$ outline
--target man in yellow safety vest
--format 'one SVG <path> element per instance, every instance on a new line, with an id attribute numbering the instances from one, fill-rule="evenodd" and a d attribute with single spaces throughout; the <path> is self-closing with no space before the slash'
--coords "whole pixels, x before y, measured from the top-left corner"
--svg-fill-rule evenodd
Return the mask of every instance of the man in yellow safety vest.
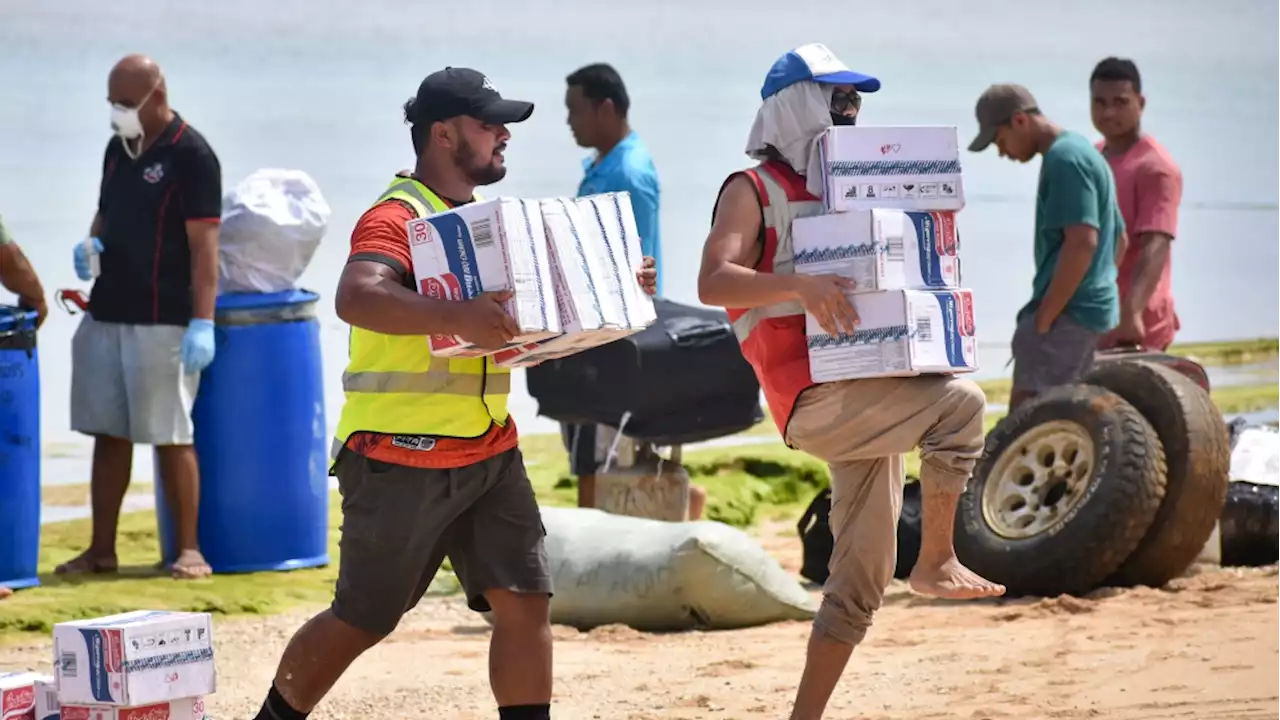
<path id="1" fill-rule="evenodd" d="M 474 611 L 492 611 L 491 684 L 502 720 L 547 720 L 552 689 L 552 641 L 549 624 L 550 577 L 540 513 L 517 446 L 517 431 L 506 407 L 511 374 L 488 358 L 445 358 L 430 355 L 426 335 L 451 334 L 485 348 L 502 347 L 519 331 L 502 307 L 509 293 L 485 293 L 464 303 L 430 298 L 416 293 L 406 222 L 476 200 L 475 187 L 497 183 L 506 173 L 503 155 L 510 134 L 505 125 L 529 119 L 533 104 L 503 99 L 482 72 L 450 67 L 427 77 L 404 109 L 417 159 L 414 172 L 399 175 L 353 230 L 351 252 L 337 289 L 336 310 L 351 327 L 349 364 L 343 378 L 346 400 L 335 438 L 332 465 L 344 499 L 340 565 L 333 604 L 302 627 L 286 648 L 258 720 L 294 720 L 310 713 L 356 657 L 388 635 L 424 593 L 447 555 Z M 657 275 L 651 258 L 645 258 L 637 280 L 652 295 Z"/>

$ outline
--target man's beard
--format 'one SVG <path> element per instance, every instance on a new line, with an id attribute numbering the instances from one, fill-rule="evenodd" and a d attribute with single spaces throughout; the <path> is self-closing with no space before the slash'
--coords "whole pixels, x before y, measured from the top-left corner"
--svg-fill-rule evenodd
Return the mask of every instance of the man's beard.
<path id="1" fill-rule="evenodd" d="M 457 166 L 462 169 L 476 186 L 485 186 L 501 181 L 505 176 L 506 170 L 505 166 L 495 166 L 492 156 L 485 162 L 480 159 L 472 146 L 467 141 L 463 140 L 455 151 L 454 160 Z"/>

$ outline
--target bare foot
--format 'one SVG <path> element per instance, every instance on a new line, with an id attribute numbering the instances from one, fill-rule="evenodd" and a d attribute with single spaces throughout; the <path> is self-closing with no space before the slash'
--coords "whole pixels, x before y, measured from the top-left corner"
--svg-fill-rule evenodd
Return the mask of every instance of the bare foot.
<path id="1" fill-rule="evenodd" d="M 98 555 L 91 550 L 87 550 L 73 559 L 59 565 L 55 568 L 54 573 L 61 575 L 97 574 L 114 573 L 118 568 L 118 562 L 115 555 Z"/>
<path id="2" fill-rule="evenodd" d="M 1004 595 L 1006 588 L 983 578 L 962 565 L 956 557 L 952 556 L 941 564 L 927 567 L 918 562 L 909 577 L 909 584 L 912 590 L 920 594 L 947 599 L 971 599 Z"/>
<path id="3" fill-rule="evenodd" d="M 207 578 L 212 574 L 212 570 L 198 550 L 184 550 L 180 554 L 178 559 L 170 566 L 172 574 L 175 579 L 196 579 Z"/>
<path id="4" fill-rule="evenodd" d="M 5 586 L 0 586 L 0 600 L 5 599 L 13 595 L 13 590 Z"/>

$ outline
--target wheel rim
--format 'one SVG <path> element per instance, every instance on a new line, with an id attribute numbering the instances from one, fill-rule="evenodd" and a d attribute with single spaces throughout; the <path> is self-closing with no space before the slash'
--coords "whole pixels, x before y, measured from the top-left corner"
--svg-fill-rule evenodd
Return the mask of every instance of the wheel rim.
<path id="1" fill-rule="evenodd" d="M 995 533 L 1008 539 L 1024 539 L 1052 531 L 1064 522 L 1082 501 L 1094 468 L 1095 447 L 1091 436 L 1083 426 L 1071 421 L 1057 420 L 1038 425 L 1020 436 L 1001 454 L 987 479 L 983 490 L 982 505 L 984 520 Z"/>

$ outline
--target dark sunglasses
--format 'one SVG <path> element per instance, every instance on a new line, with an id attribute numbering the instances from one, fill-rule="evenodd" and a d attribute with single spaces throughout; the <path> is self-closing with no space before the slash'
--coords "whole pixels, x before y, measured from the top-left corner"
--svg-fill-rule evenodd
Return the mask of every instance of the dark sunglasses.
<path id="1" fill-rule="evenodd" d="M 850 107 L 856 111 L 860 111 L 861 103 L 861 96 L 855 91 L 847 93 L 843 91 L 837 90 L 833 92 L 831 102 L 831 109 L 838 113 L 845 113 Z"/>

